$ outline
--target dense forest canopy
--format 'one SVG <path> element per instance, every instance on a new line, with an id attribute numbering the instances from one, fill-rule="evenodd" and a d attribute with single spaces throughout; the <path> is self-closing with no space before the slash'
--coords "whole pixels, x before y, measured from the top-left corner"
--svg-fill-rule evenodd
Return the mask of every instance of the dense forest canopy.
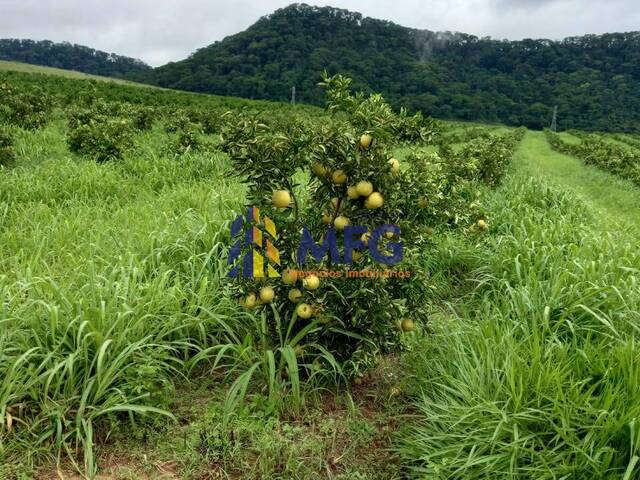
<path id="1" fill-rule="evenodd" d="M 122 77 L 126 75 L 151 69 L 151 67 L 139 60 L 97 50 L 84 46 L 72 44 L 67 42 L 57 43 L 48 40 L 38 41 L 23 39 L 0 39 L 0 60 L 15 61 L 58 68 L 73 70 L 90 74 L 114 77 Z"/>
<path id="2" fill-rule="evenodd" d="M 321 70 L 353 76 L 356 88 L 382 92 L 395 106 L 404 105 L 440 118 L 495 122 L 539 128 L 549 125 L 554 104 L 559 106 L 559 128 L 639 131 L 640 124 L 640 32 L 618 33 L 567 38 L 561 41 L 541 40 L 506 41 L 463 34 L 412 29 L 340 9 L 294 4 L 261 19 L 248 29 L 197 51 L 187 59 L 137 74 L 133 78 L 161 86 L 199 92 L 277 100 L 289 100 L 292 86 L 296 86 L 298 101 L 320 104 L 324 98 L 317 84 Z"/>
<path id="3" fill-rule="evenodd" d="M 294 85 L 298 101 L 320 105 L 325 99 L 317 84 L 322 71 L 345 74 L 353 78 L 355 88 L 383 93 L 396 108 L 402 105 L 439 118 L 501 123 L 541 128 L 549 125 L 554 105 L 558 106 L 558 128 L 591 130 L 640 131 L 640 32 L 618 33 L 572 37 L 557 41 L 543 39 L 514 41 L 479 38 L 468 34 L 411 29 L 342 9 L 294 4 L 262 18 L 248 29 L 197 51 L 187 59 L 154 69 L 138 60 L 67 43 L 10 39 L 0 40 L 0 59 L 44 65 L 106 76 L 121 77 L 170 88 L 248 98 L 287 101 Z"/>

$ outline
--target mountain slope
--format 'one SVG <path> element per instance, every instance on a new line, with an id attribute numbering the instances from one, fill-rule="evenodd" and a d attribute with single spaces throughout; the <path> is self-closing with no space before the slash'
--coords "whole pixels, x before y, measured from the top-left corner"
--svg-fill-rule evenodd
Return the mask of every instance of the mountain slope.
<path id="1" fill-rule="evenodd" d="M 278 100 L 288 100 L 292 86 L 296 85 L 298 101 L 320 104 L 323 95 L 316 85 L 322 69 L 352 76 L 357 87 L 383 92 L 395 106 L 402 104 L 437 117 L 523 125 L 538 128 L 549 125 L 553 104 L 559 107 L 559 128 L 639 131 L 640 124 L 640 32 L 620 33 L 568 38 L 562 41 L 539 40 L 501 41 L 460 34 L 411 29 L 341 9 L 294 4 L 262 18 L 248 29 L 197 51 L 187 59 L 134 75 L 135 79 L 166 87 L 209 93 Z"/>
<path id="2" fill-rule="evenodd" d="M 97 50 L 84 46 L 67 43 L 55 43 L 47 40 L 39 41 L 20 39 L 0 39 L 0 60 L 20 62 L 82 72 L 95 75 L 117 77 L 121 77 L 151 69 L 152 68 L 139 60 Z"/>

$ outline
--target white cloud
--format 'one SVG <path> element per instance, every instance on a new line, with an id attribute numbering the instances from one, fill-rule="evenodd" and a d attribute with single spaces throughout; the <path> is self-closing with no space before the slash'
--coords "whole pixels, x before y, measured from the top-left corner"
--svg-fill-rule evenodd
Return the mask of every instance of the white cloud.
<path id="1" fill-rule="evenodd" d="M 111 0 L 0 0 L 0 37 L 44 39 L 77 43 L 107 51 L 139 58 L 155 66 L 184 58 L 197 49 L 245 29 L 262 16 L 291 3 L 286 0 L 244 0 L 232 1 L 210 0 Z M 640 10 L 634 0 L 496 0 L 370 0 L 366 2 L 351 0 L 332 0 L 330 5 L 360 12 L 367 16 L 390 20 L 406 26 L 431 30 L 450 30 L 497 38 L 560 38 L 588 33 L 636 30 L 640 24 Z"/>

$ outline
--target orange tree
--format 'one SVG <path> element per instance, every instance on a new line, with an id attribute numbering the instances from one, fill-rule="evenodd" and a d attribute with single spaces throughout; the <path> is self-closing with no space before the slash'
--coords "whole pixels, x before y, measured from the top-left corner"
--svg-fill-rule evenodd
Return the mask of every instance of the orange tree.
<path id="1" fill-rule="evenodd" d="M 3 81 L 0 85 L 0 121 L 18 127 L 29 130 L 35 130 L 43 127 L 49 120 L 53 106 L 53 98 L 38 87 L 29 89 L 17 87 Z"/>
<path id="2" fill-rule="evenodd" d="M 434 135 L 432 121 L 422 123 L 421 115 L 410 121 L 395 114 L 380 95 L 351 94 L 349 78 L 325 76 L 321 85 L 327 90 L 329 116 L 316 119 L 294 118 L 266 121 L 248 115 L 228 116 L 222 131 L 222 147 L 232 159 L 234 173 L 247 185 L 247 205 L 260 207 L 261 216 L 257 226 L 264 230 L 266 216 L 276 223 L 279 237 L 273 240 L 280 252 L 281 277 L 239 278 L 232 283 L 233 293 L 252 318 L 259 318 L 260 342 L 241 342 L 273 352 L 264 359 L 259 352 L 253 358 L 256 362 L 244 365 L 246 372 L 270 372 L 266 383 L 270 385 L 279 377 L 286 385 L 293 377 L 312 376 L 324 365 L 346 376 L 360 375 L 382 353 L 402 349 L 403 335 L 427 319 L 425 296 L 429 289 L 419 258 L 427 255 L 436 222 L 455 223 L 476 199 L 470 181 L 440 159 L 405 166 L 392 156 L 392 148 L 408 134 L 401 134 L 409 123 L 413 132 L 419 124 L 420 138 L 427 139 Z M 233 349 L 237 359 L 249 359 L 248 348 Z"/>

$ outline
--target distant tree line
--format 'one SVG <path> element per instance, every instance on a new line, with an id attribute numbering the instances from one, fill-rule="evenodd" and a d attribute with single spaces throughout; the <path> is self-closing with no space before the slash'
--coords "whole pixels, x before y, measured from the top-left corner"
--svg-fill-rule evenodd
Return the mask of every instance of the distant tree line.
<path id="1" fill-rule="evenodd" d="M 549 125 L 554 104 L 559 106 L 559 127 L 598 130 L 638 131 L 640 127 L 640 32 L 618 33 L 568 38 L 562 41 L 540 40 L 505 41 L 462 34 L 411 29 L 339 9 L 294 4 L 261 19 L 247 30 L 201 49 L 185 60 L 131 75 L 135 79 L 166 87 L 225 95 L 286 101 L 294 84 L 297 89 L 297 99 L 319 105 L 324 99 L 317 85 L 320 72 L 325 68 L 331 73 L 340 72 L 352 77 L 356 88 L 381 92 L 397 107 L 401 105 L 441 118 L 504 123 L 539 128 Z"/>
<path id="2" fill-rule="evenodd" d="M 114 77 L 123 77 L 127 75 L 152 69 L 140 60 L 101 51 L 91 48 L 66 42 L 60 43 L 55 43 L 49 40 L 39 41 L 24 39 L 0 39 L 0 60 L 14 61 L 65 69 L 91 74 Z"/>

